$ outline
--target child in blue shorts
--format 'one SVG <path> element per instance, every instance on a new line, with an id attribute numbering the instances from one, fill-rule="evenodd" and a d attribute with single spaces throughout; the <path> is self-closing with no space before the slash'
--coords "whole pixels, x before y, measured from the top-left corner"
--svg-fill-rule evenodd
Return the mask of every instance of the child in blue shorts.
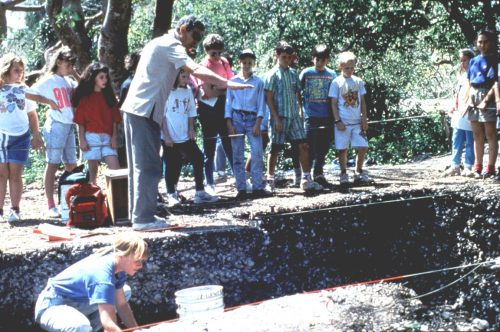
<path id="1" fill-rule="evenodd" d="M 252 89 L 236 91 L 227 90 L 225 109 L 225 117 L 227 121 L 228 132 L 230 135 L 243 134 L 247 136 L 251 151 L 251 157 L 252 161 L 251 165 L 252 193 L 254 197 L 260 197 L 265 196 L 262 180 L 263 166 L 263 149 L 260 128 L 265 111 L 264 84 L 262 80 L 257 76 L 253 74 L 253 68 L 255 65 L 256 57 L 252 50 L 246 48 L 239 56 L 239 63 L 241 70 L 239 74 L 231 79 L 232 81 L 254 85 Z M 238 136 L 231 139 L 233 155 L 233 170 L 236 182 L 237 192 L 236 199 L 243 199 L 247 198 L 244 154 L 245 148 L 244 136 Z"/>
<path id="2" fill-rule="evenodd" d="M 6 218 L 7 222 L 12 223 L 20 221 L 20 203 L 23 191 L 23 183 L 22 176 L 24 166 L 28 159 L 30 144 L 30 129 L 33 137 L 31 146 L 36 149 L 42 147 L 43 143 L 40 136 L 38 125 L 38 119 L 36 111 L 36 104 L 25 99 L 24 68 L 24 61 L 19 57 L 13 54 L 6 54 L 0 60 L 0 222 L 3 222 L 3 209 L 8 185 L 10 192 L 10 211 Z"/>
<path id="3" fill-rule="evenodd" d="M 355 67 L 356 59 L 355 55 L 351 52 L 344 52 L 338 55 L 339 61 L 339 67 L 342 74 L 331 82 L 329 93 L 335 125 L 334 130 L 336 148 L 339 154 L 339 161 L 341 169 L 340 180 L 340 185 L 345 185 L 349 183 L 349 177 L 347 173 L 347 154 L 349 146 L 357 150 L 356 169 L 354 180 L 355 183 L 368 183 L 372 182 L 368 174 L 363 168 L 363 164 L 368 148 L 368 143 L 366 132 L 368 125 L 365 100 L 364 96 L 366 93 L 364 82 L 358 77 L 353 75 Z"/>
<path id="4" fill-rule="evenodd" d="M 42 131 L 46 147 L 46 159 L 47 163 L 44 176 L 44 184 L 48 207 L 48 218 L 55 218 L 60 217 L 59 212 L 55 205 L 54 194 L 55 175 L 60 163 L 63 162 L 66 171 L 72 171 L 76 166 L 76 144 L 75 127 L 73 123 L 73 109 L 71 101 L 72 90 L 76 87 L 77 83 L 73 78 L 79 79 L 79 75 L 74 70 L 74 64 L 77 58 L 68 47 L 63 47 L 53 56 L 50 66 L 49 73 L 43 77 L 33 86 L 26 91 L 26 97 L 36 102 L 48 105 L 50 109 L 48 114 Z"/>
<path id="5" fill-rule="evenodd" d="M 268 162 L 268 182 L 272 190 L 274 190 L 274 174 L 278 156 L 284 145 L 286 140 L 290 141 L 292 145 L 298 145 L 300 163 L 303 173 L 303 179 L 301 184 L 303 191 L 314 191 L 323 190 L 322 186 L 312 180 L 310 173 L 309 154 L 303 122 L 299 112 L 300 106 L 300 83 L 298 75 L 294 69 L 290 67 L 294 50 L 287 42 L 281 41 L 277 44 L 275 51 L 278 64 L 269 71 L 266 75 L 264 89 L 265 87 L 266 100 L 270 110 L 271 140 L 272 144 Z"/>

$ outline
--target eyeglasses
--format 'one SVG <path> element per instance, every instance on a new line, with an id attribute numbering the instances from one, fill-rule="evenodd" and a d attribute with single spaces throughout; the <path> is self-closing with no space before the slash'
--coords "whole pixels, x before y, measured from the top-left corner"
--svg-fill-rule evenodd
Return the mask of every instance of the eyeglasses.
<path id="1" fill-rule="evenodd" d="M 207 53 L 212 57 L 219 56 L 222 54 L 222 51 L 211 51 Z"/>

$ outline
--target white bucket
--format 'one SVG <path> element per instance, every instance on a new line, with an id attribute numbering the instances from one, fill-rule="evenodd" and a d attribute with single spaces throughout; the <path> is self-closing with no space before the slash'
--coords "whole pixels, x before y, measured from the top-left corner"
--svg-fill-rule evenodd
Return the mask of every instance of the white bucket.
<path id="1" fill-rule="evenodd" d="M 219 285 L 204 285 L 180 290 L 175 293 L 175 299 L 177 306 L 177 312 L 180 319 L 189 318 L 193 318 L 196 316 L 213 316 L 224 312 L 223 291 L 223 287 Z"/>
<path id="2" fill-rule="evenodd" d="M 70 187 L 74 185 L 75 184 L 64 184 L 66 185 L 61 185 L 61 196 L 59 209 L 61 216 L 61 223 L 66 224 L 69 219 L 69 207 L 66 201 L 66 194 Z"/>

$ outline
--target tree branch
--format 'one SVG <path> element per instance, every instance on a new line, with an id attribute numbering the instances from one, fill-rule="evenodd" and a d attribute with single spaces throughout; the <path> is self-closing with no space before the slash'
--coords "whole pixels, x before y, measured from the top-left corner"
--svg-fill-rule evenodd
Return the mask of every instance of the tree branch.
<path id="1" fill-rule="evenodd" d="M 41 5 L 37 6 L 18 6 L 11 8 L 7 9 L 11 11 L 22 12 L 32 12 L 45 11 L 45 5 Z"/>

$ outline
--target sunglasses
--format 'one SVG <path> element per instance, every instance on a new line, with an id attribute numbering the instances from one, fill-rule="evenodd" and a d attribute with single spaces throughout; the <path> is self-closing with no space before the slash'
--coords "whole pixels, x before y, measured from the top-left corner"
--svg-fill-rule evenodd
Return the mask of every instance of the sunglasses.
<path id="1" fill-rule="evenodd" d="M 192 37 L 195 42 L 200 42 L 202 40 L 203 34 L 200 32 L 196 30 L 192 30 Z"/>

